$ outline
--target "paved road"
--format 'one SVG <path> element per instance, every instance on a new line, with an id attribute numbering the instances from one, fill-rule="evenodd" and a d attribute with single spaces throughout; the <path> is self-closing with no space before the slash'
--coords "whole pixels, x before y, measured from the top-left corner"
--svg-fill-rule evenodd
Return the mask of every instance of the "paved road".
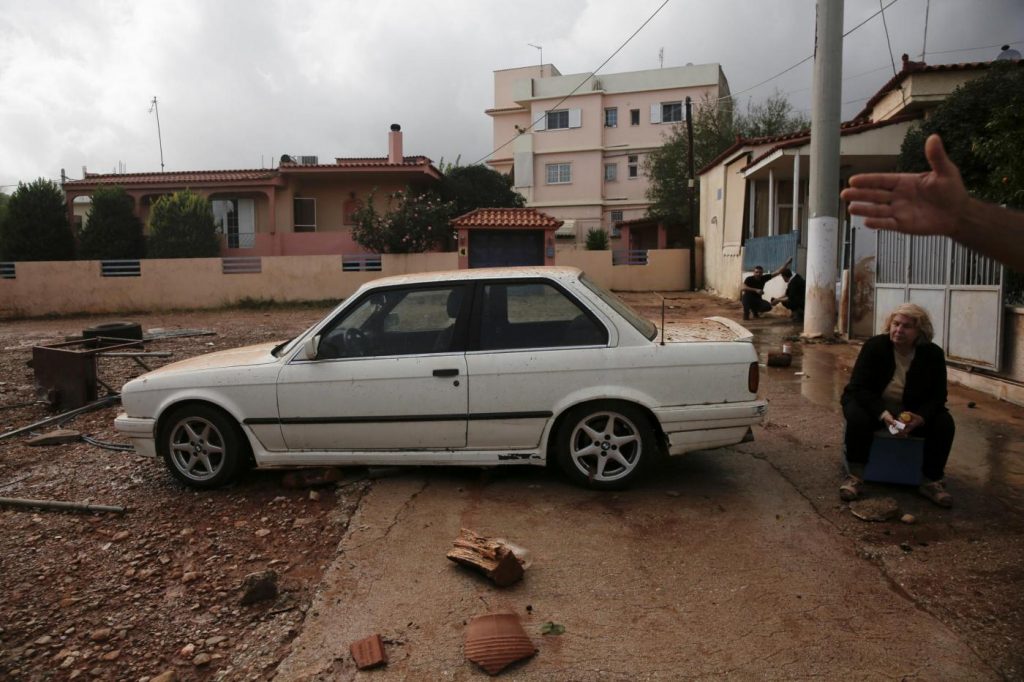
<path id="1" fill-rule="evenodd" d="M 553 472 L 533 469 L 468 470 L 422 469 L 378 481 L 362 502 L 289 657 L 280 666 L 276 680 L 369 679 L 370 673 L 356 673 L 347 644 L 377 631 L 388 641 L 389 666 L 372 673 L 374 679 L 453 680 L 480 678 L 484 673 L 463 659 L 464 624 L 474 615 L 505 610 L 518 613 L 540 652 L 504 674 L 512 679 L 577 680 L 773 679 L 822 678 L 961 680 L 1019 678 L 1024 627 L 1020 616 L 1022 528 L 1020 502 L 1021 453 L 1011 444 L 998 454 L 1003 473 L 979 466 L 967 453 L 983 438 L 1024 441 L 1019 410 L 957 391 L 950 402 L 962 429 L 950 475 L 959 506 L 951 512 L 937 509 L 905 489 L 872 490 L 872 495 L 890 495 L 919 518 L 917 525 L 866 524 L 853 518 L 837 497 L 840 420 L 833 405 L 857 349 L 811 346 L 799 348 L 797 367 L 765 373 L 765 393 L 773 400 L 770 417 L 754 443 L 678 458 L 642 486 L 621 493 L 598 493 L 571 486 Z M 522 583 L 502 590 L 446 560 L 444 554 L 462 527 L 507 539 L 529 550 L 530 566 Z M 566 626 L 562 636 L 541 636 L 539 627 L 548 620 Z M 765 349 L 778 331 L 765 332 Z"/>

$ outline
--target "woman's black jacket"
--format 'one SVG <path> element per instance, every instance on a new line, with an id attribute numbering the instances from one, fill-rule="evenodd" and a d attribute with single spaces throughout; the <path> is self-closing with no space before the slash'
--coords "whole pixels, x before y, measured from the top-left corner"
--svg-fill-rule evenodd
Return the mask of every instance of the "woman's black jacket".
<path id="1" fill-rule="evenodd" d="M 880 416 L 885 409 L 882 394 L 895 372 L 894 345 L 886 333 L 869 338 L 864 344 L 854 366 L 850 380 L 843 392 L 841 401 L 844 406 L 851 401 L 859 405 L 871 416 Z M 927 342 L 916 346 L 915 355 L 906 375 L 902 409 L 919 414 L 928 424 L 935 415 L 944 410 L 947 397 L 947 377 L 945 359 L 942 349 L 934 343 Z"/>

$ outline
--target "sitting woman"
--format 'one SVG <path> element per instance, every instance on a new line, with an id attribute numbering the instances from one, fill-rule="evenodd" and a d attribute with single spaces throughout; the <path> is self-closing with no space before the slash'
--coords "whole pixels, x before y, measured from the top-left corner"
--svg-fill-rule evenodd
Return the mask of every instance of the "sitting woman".
<path id="1" fill-rule="evenodd" d="M 840 488 L 840 498 L 847 501 L 858 499 L 863 489 L 863 473 L 875 432 L 898 423 L 904 425 L 897 433 L 899 437 L 913 436 L 924 439 L 922 473 L 925 480 L 918 491 L 937 505 L 948 508 L 953 504 L 952 496 L 946 491 L 942 480 L 955 433 L 955 425 L 946 407 L 947 385 L 945 358 L 942 349 L 932 342 L 933 327 L 927 312 L 918 305 L 907 303 L 899 306 L 889 314 L 885 324 L 886 332 L 875 336 L 865 342 L 841 398 L 841 403 L 846 421 L 845 448 L 849 476 Z"/>

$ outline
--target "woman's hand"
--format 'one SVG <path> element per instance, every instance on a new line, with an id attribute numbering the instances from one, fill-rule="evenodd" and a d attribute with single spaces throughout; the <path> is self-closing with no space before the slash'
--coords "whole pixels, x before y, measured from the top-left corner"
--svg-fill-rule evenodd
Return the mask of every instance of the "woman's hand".
<path id="1" fill-rule="evenodd" d="M 915 413 L 906 411 L 901 413 L 901 417 L 909 416 L 911 420 L 904 422 L 906 426 L 903 432 L 905 434 L 909 434 L 916 429 L 924 425 L 924 421 L 923 417 Z"/>

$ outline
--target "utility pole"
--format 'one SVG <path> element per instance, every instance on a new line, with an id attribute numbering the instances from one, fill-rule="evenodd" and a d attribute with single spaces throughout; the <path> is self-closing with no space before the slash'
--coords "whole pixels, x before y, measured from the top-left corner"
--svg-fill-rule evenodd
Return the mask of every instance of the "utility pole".
<path id="1" fill-rule="evenodd" d="M 806 309 L 803 336 L 810 337 L 833 335 L 836 323 L 836 268 L 838 239 L 840 132 L 843 22 L 844 0 L 816 0 L 816 32 L 812 98 L 812 121 L 810 147 L 809 211 Z"/>
<path id="2" fill-rule="evenodd" d="M 160 154 L 161 172 L 164 172 L 164 161 L 162 147 L 162 138 L 159 115 L 157 97 L 154 96 L 151 103 L 151 107 L 150 111 L 151 113 L 155 112 L 158 131 L 158 139 Z"/>
<path id="3" fill-rule="evenodd" d="M 690 235 L 690 247 L 689 251 L 691 291 L 697 291 L 696 270 L 696 250 L 697 222 L 695 213 L 696 185 L 693 146 L 693 127 L 691 113 L 691 99 L 688 95 L 685 99 L 685 117 L 687 133 L 688 167 L 688 200 Z"/>

